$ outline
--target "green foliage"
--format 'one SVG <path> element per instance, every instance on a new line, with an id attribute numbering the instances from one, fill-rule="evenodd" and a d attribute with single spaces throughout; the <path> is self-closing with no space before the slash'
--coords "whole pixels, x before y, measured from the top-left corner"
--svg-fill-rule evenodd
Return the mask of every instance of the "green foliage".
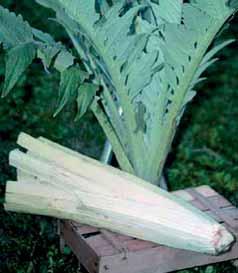
<path id="1" fill-rule="evenodd" d="M 30 27 L 28 23 L 23 21 L 22 17 L 20 16 L 17 17 L 14 13 L 9 13 L 9 11 L 1 7 L 0 8 L 0 22 L 1 20 L 0 29 L 0 42 L 3 43 L 5 49 L 9 49 L 25 43 L 33 42 L 33 35 Z"/>
<path id="2" fill-rule="evenodd" d="M 31 41 L 30 43 L 26 43 L 18 45 L 15 47 L 9 50 L 7 54 L 6 65 L 6 72 L 5 81 L 3 89 L 3 96 L 6 96 L 12 89 L 25 71 L 32 62 L 34 58 L 36 53 L 36 49 L 33 43 Z"/>
<path id="3" fill-rule="evenodd" d="M 84 80 L 85 79 L 84 75 L 79 68 L 72 67 L 68 69 L 62 69 L 61 74 L 61 78 L 59 92 L 59 102 L 57 111 L 55 114 L 55 116 L 62 110 L 69 101 L 70 100 L 72 101 L 79 88 L 81 84 Z"/>
<path id="4" fill-rule="evenodd" d="M 207 68 L 217 60 L 212 57 L 221 49 L 232 42 L 232 40 L 219 44 L 207 52 L 215 37 L 228 19 L 235 13 L 235 1 L 218 0 L 184 1 L 135 1 L 129 5 L 122 1 L 114 1 L 111 6 L 108 1 L 42 0 L 37 0 L 38 3 L 55 11 L 57 21 L 64 27 L 80 57 L 85 69 L 90 76 L 90 84 L 94 83 L 102 87 L 101 93 L 94 93 L 94 100 L 90 94 L 86 97 L 81 94 L 87 100 L 77 99 L 83 104 L 78 108 L 84 111 L 79 113 L 80 117 L 91 104 L 93 111 L 111 143 L 121 168 L 153 183 L 157 182 L 162 170 L 177 128 L 186 106 L 195 96 L 194 86 L 203 79 L 201 75 Z M 57 113 L 74 97 L 77 84 L 72 83 L 73 76 L 65 78 L 64 65 L 68 68 L 73 65 L 73 58 L 67 53 L 59 53 L 55 62 L 55 66 L 62 74 L 60 93 L 61 100 Z M 43 58 L 43 63 L 48 66 L 47 58 Z"/>
<path id="5" fill-rule="evenodd" d="M 96 92 L 98 88 L 98 86 L 86 83 L 80 86 L 78 92 L 77 101 L 78 109 L 78 113 L 76 118 L 77 120 L 81 118 L 86 112 L 88 108 L 91 104 L 96 94 Z"/>
<path id="6" fill-rule="evenodd" d="M 30 27 L 28 23 L 24 22 L 21 16 L 17 17 L 14 13 L 10 13 L 7 9 L 0 7 L 0 43 L 3 43 L 4 49 L 7 49 L 6 60 L 6 64 L 5 81 L 3 89 L 3 96 L 7 95 L 13 88 L 19 79 L 36 57 L 40 58 L 46 70 L 48 70 L 53 62 L 53 66 L 61 73 L 61 77 L 59 95 L 59 104 L 57 112 L 58 113 L 62 110 L 66 103 L 72 100 L 74 95 L 76 94 L 80 84 L 82 84 L 87 77 L 86 72 L 82 71 L 78 66 L 74 65 L 74 56 L 60 43 L 56 43 L 50 35 L 39 30 Z"/>
<path id="7" fill-rule="evenodd" d="M 229 40 L 215 46 L 207 52 L 213 40 L 225 23 L 235 12 L 235 2 L 223 0 L 203 0 L 197 1 L 191 0 L 184 3 L 180 0 L 172 1 L 135 1 L 129 5 L 122 1 L 114 1 L 111 6 L 107 1 L 43 0 L 37 0 L 36 2 L 55 11 L 56 19 L 66 30 L 84 66 L 84 71 L 75 62 L 75 57 L 60 44 L 53 41 L 49 34 L 45 34 L 32 28 L 20 18 L 2 8 L 0 20 L 2 25 L 1 42 L 10 50 L 8 53 L 4 94 L 9 92 L 32 61 L 37 49 L 37 57 L 42 59 L 44 67 L 47 71 L 51 64 L 61 73 L 61 77 L 59 93 L 59 104 L 56 114 L 60 112 L 67 103 L 77 98 L 79 112 L 77 117 L 81 117 L 91 105 L 93 111 L 112 145 L 116 156 L 121 168 L 153 183 L 157 182 L 160 176 L 178 126 L 186 106 L 195 96 L 194 86 L 203 79 L 201 75 L 207 68 L 216 61 L 213 57 L 220 49 L 234 41 Z M 101 86 L 101 92 L 96 93 L 94 85 Z M 16 40 L 12 41 L 13 33 Z"/>

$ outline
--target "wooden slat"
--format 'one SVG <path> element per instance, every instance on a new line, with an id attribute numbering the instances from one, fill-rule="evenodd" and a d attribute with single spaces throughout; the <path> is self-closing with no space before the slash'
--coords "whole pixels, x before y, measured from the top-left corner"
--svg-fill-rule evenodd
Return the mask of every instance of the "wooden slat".
<path id="1" fill-rule="evenodd" d="M 202 211 L 208 211 L 209 209 L 205 204 L 200 201 L 196 199 L 195 199 L 191 201 L 191 204 Z"/>
<path id="2" fill-rule="evenodd" d="M 223 255 L 217 256 L 213 256 L 198 254 L 197 253 L 174 249 L 165 247 L 161 248 L 151 248 L 143 251 L 130 252 L 127 260 L 122 260 L 122 256 L 104 257 L 101 259 L 100 268 L 100 273 L 143 273 L 147 272 L 166 273 L 184 269 L 226 261 L 238 258 L 238 244 L 234 244 L 233 250 Z M 105 267 L 109 269 L 105 271 Z"/>
<path id="3" fill-rule="evenodd" d="M 215 215 L 212 211 L 208 210 L 210 211 L 206 211 L 207 214 L 218 222 L 222 224 L 224 223 L 224 220 L 219 217 L 219 215 Z"/>
<path id="4" fill-rule="evenodd" d="M 62 235 L 65 239 L 66 243 L 68 244 L 74 253 L 77 257 L 79 261 L 83 261 L 83 263 L 84 267 L 89 271 L 87 272 L 93 273 L 98 272 L 99 268 L 98 267 L 98 254 L 79 236 L 75 231 L 74 227 L 70 221 L 62 221 L 61 224 Z"/>
<path id="5" fill-rule="evenodd" d="M 93 249 L 98 248 L 104 246 L 109 246 L 113 248 L 116 248 L 112 246 L 105 238 L 102 234 L 97 234 L 99 235 L 92 236 L 88 238 L 85 238 L 85 240 Z"/>
<path id="6" fill-rule="evenodd" d="M 102 235 L 95 235 L 97 236 L 90 237 L 86 239 L 85 240 L 90 247 L 96 252 L 99 257 L 104 256 L 108 256 L 115 255 L 120 253 L 121 252 L 106 240 L 105 239 Z"/>
<path id="7" fill-rule="evenodd" d="M 223 209 L 223 212 L 228 215 L 235 220 L 238 221 L 238 209 L 233 206 L 230 207 L 226 208 Z M 237 221 L 237 225 L 238 227 L 238 223 Z"/>
<path id="8" fill-rule="evenodd" d="M 215 207 L 220 208 L 230 207 L 232 205 L 231 202 L 230 202 L 222 196 L 221 195 L 217 195 L 209 198 L 209 202 L 211 202 Z"/>
<path id="9" fill-rule="evenodd" d="M 122 242 L 126 241 L 124 242 L 128 241 L 133 240 L 135 239 L 129 236 L 122 235 L 115 233 L 113 233 L 116 238 Z"/>
<path id="10" fill-rule="evenodd" d="M 99 231 L 98 228 L 97 228 L 90 226 L 83 226 L 78 228 L 78 232 L 82 235 L 84 235 L 97 232 Z"/>
<path id="11" fill-rule="evenodd" d="M 110 256 L 114 256 L 114 255 L 118 254 L 118 250 L 117 250 L 111 246 L 109 245 L 105 246 L 94 248 L 97 250 L 97 254 L 99 258 L 104 257 Z"/>
<path id="12" fill-rule="evenodd" d="M 223 209 L 222 211 L 221 207 L 227 204 L 231 204 L 229 202 L 225 202 L 224 198 L 220 198 L 220 197 L 221 196 L 217 195 L 218 198 L 213 198 L 215 197 L 210 198 L 206 198 L 201 194 L 195 190 L 191 189 L 186 190 L 192 195 L 193 195 L 195 199 L 196 199 L 202 204 L 210 210 L 216 218 L 220 219 L 227 223 L 227 225 L 232 226 L 230 227 L 235 227 L 237 223 L 235 222 L 233 218 L 228 215 L 224 214 Z M 220 199 L 220 201 L 218 204 L 217 200 Z M 215 201 L 215 202 L 212 201 L 216 200 Z"/>
<path id="13" fill-rule="evenodd" d="M 144 250 L 151 248 L 157 247 L 159 246 L 151 242 L 145 241 L 143 241 L 135 239 L 135 240 L 128 241 L 126 242 L 126 246 L 128 250 L 128 251 L 132 251 L 132 252 Z"/>
<path id="14" fill-rule="evenodd" d="M 213 189 L 210 187 L 206 185 L 202 185 L 204 186 L 200 186 L 196 188 L 197 193 L 198 192 L 205 197 L 208 197 L 217 196 L 218 193 Z"/>

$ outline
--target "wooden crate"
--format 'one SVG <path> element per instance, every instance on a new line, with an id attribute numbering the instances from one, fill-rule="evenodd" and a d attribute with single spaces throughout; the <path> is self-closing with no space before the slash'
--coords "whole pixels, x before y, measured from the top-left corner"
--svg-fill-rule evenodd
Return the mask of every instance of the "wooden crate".
<path id="1" fill-rule="evenodd" d="M 211 264 L 238 258 L 238 242 L 235 243 L 230 251 L 224 254 L 217 256 L 211 256 L 183 250 L 176 249 L 154 244 L 150 242 L 143 241 L 130 237 L 121 235 L 104 230 L 69 221 L 61 221 L 60 226 L 61 237 L 72 250 L 80 262 L 90 273 L 164 273 L 199 266 Z M 195 206 L 213 217 L 221 223 L 224 223 L 229 230 L 238 238 L 238 209 L 234 207 L 231 203 L 208 186 L 202 186 L 195 188 L 191 188 L 173 193 L 185 199 L 190 202 Z"/>

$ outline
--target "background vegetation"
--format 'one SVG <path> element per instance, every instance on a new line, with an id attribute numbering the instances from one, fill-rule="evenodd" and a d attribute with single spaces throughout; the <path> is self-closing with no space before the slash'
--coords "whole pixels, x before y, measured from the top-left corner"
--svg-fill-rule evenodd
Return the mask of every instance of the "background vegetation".
<path id="1" fill-rule="evenodd" d="M 15 172 L 8 164 L 8 154 L 15 146 L 16 138 L 21 130 L 36 136 L 42 135 L 93 157 L 99 157 L 104 141 L 104 136 L 95 119 L 90 113 L 80 122 L 74 122 L 75 110 L 75 105 L 70 105 L 56 118 L 52 117 L 57 101 L 57 88 L 59 79 L 57 74 L 46 74 L 39 63 L 34 63 L 11 94 L 5 99 L 0 99 L 0 273 L 26 273 L 37 272 L 41 273 L 66 272 L 77 272 L 77 262 L 70 250 L 66 248 L 63 255 L 59 251 L 59 239 L 56 233 L 56 221 L 45 217 L 15 214 L 5 212 L 1 204 L 4 200 L 5 180 L 14 179 Z M 199 94 L 187 111 L 176 140 L 166 168 L 166 173 L 171 189 L 177 189 L 204 184 L 210 185 L 224 195 L 236 205 L 238 205 L 238 143 L 237 139 L 238 129 L 238 56 L 237 43 L 223 51 L 220 62 L 211 68 L 207 74 L 209 80 L 199 86 Z M 28 0 L 17 1 L 9 0 L 2 0 L 0 4 L 22 14 L 33 26 L 43 29 L 48 28 L 56 39 L 62 39 L 69 44 L 67 37 L 55 23 L 46 19 L 51 17 L 51 13 Z M 237 271 L 230 262 L 212 266 L 185 271 L 183 273 L 199 272 L 204 273 L 233 273 Z M 225 32 L 224 35 L 238 38 L 237 18 L 233 19 L 231 30 Z M 0 50 L 0 84 L 2 84 L 4 69 L 4 57 Z"/>

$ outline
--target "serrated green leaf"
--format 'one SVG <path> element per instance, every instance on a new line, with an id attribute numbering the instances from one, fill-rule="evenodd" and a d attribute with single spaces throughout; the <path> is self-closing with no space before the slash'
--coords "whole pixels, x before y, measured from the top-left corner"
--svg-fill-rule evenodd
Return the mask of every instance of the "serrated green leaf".
<path id="1" fill-rule="evenodd" d="M 97 89 L 98 91 L 98 86 L 88 83 L 84 83 L 79 87 L 78 92 L 77 100 L 78 112 L 76 118 L 76 120 L 78 120 L 85 114 L 87 110 L 90 106 L 96 94 Z"/>
<path id="2" fill-rule="evenodd" d="M 67 51 L 65 50 L 66 51 L 61 51 L 58 55 L 55 61 L 54 66 L 59 72 L 62 72 L 67 69 L 74 64 L 74 59 L 75 59 L 73 55 Z"/>
<path id="3" fill-rule="evenodd" d="M 24 44 L 21 44 L 9 50 L 6 57 L 6 69 L 4 86 L 2 96 L 6 96 L 8 94 L 25 71 L 32 62 L 35 57 L 36 53 L 36 48 L 34 44 L 32 43 L 28 43 Z"/>
<path id="4" fill-rule="evenodd" d="M 77 67 L 72 67 L 66 70 L 65 70 L 61 73 L 61 77 L 59 91 L 59 101 L 58 105 L 57 110 L 54 115 L 55 116 L 60 113 L 67 103 L 71 102 L 75 99 L 77 95 L 77 91 L 81 83 L 85 80 L 86 74 Z"/>
<path id="5" fill-rule="evenodd" d="M 51 64 L 54 57 L 59 53 L 60 49 L 59 47 L 55 46 L 48 45 L 46 44 L 47 45 L 42 45 L 42 46 L 38 48 L 37 52 L 37 56 L 42 62 L 46 70 L 50 67 Z"/>
<path id="6" fill-rule="evenodd" d="M 208 52 L 204 57 L 202 63 L 203 65 L 206 61 L 207 62 L 212 58 L 221 50 L 225 47 L 229 45 L 234 42 L 236 41 L 234 39 L 230 39 L 230 40 L 225 41 L 217 45 L 216 45 L 209 51 Z"/>
<path id="7" fill-rule="evenodd" d="M 171 23 L 180 23 L 181 21 L 182 14 L 183 0 L 157 0 L 156 3 L 158 4 L 152 3 L 152 7 L 154 10 L 155 16 L 156 14 L 158 21 L 160 17 L 161 18 Z"/>
<path id="8" fill-rule="evenodd" d="M 41 41 L 42 42 L 49 44 L 55 44 L 55 42 L 53 38 L 52 38 L 50 34 L 43 32 L 40 30 L 33 28 L 32 27 L 32 32 L 35 38 Z"/>
<path id="9" fill-rule="evenodd" d="M 46 70 L 48 69 L 52 62 L 53 58 L 57 57 L 54 65 L 57 70 L 61 72 L 66 69 L 70 66 L 73 65 L 74 57 L 65 49 L 64 45 L 59 42 L 55 42 L 53 38 L 48 34 L 36 29 L 32 29 L 34 36 L 37 40 L 41 41 L 37 43 L 38 45 L 37 57 L 41 59 Z"/>
<path id="10" fill-rule="evenodd" d="M 27 22 L 23 21 L 22 17 L 20 15 L 18 16 L 6 9 L 0 6 L 0 40 L 3 44 L 5 49 L 9 49 L 13 47 L 17 46 L 22 43 L 27 43 L 33 41 L 33 36 L 31 28 Z"/>

